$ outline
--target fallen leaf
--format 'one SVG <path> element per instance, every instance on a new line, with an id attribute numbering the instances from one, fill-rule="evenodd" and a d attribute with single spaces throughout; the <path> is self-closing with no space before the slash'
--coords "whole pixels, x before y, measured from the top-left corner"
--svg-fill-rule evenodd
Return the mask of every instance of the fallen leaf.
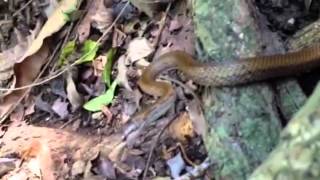
<path id="1" fill-rule="evenodd" d="M 94 160 L 99 174 L 100 174 L 104 177 L 108 179 L 116 179 L 116 173 L 115 168 L 112 162 L 108 159 L 104 157 L 100 154 L 98 158 L 95 160 Z"/>
<path id="2" fill-rule="evenodd" d="M 77 32 L 79 42 L 82 43 L 86 40 L 87 40 L 90 34 L 90 30 L 91 26 L 103 32 L 110 26 L 113 20 L 113 14 L 112 16 L 113 11 L 112 8 L 108 8 L 112 6 L 112 0 L 107 0 L 106 3 L 106 7 L 104 0 L 98 0 L 94 1 L 90 2 L 92 3 L 88 3 L 88 11 L 78 27 Z"/>
<path id="3" fill-rule="evenodd" d="M 0 158 L 0 177 L 4 176 L 6 174 L 11 171 L 15 169 L 16 167 L 15 163 L 16 159 L 4 158 Z"/>
<path id="4" fill-rule="evenodd" d="M 112 47 L 114 48 L 119 47 L 124 44 L 126 39 L 127 39 L 127 34 L 116 28 L 115 29 L 112 36 Z"/>
<path id="5" fill-rule="evenodd" d="M 76 88 L 76 86 L 73 80 L 71 72 L 68 72 L 67 77 L 67 87 L 66 85 L 67 97 L 68 99 L 71 104 L 72 108 L 72 112 L 74 112 L 80 107 L 83 105 L 84 101 L 83 97 L 80 95 Z"/>
<path id="6" fill-rule="evenodd" d="M 62 51 L 59 57 L 58 64 L 60 66 L 64 65 L 66 63 L 65 61 L 75 50 L 76 46 L 76 42 L 73 40 L 74 41 L 70 41 L 66 43 L 66 44 L 62 49 Z"/>
<path id="7" fill-rule="evenodd" d="M 184 142 L 187 140 L 186 137 L 193 137 L 194 135 L 194 131 L 193 127 L 192 122 L 189 117 L 187 113 L 183 113 L 176 119 L 172 122 L 168 128 L 168 131 L 170 135 L 174 138 L 179 140 L 180 141 Z"/>
<path id="8" fill-rule="evenodd" d="M 91 23 L 92 27 L 96 28 L 98 30 L 102 33 L 108 29 L 112 23 L 113 21 L 113 11 L 112 7 L 113 1 L 111 0 L 105 0 L 108 1 L 108 7 L 105 6 L 105 2 L 104 0 L 100 0 L 98 8 L 95 12 L 91 18 L 92 22 Z"/>
<path id="9" fill-rule="evenodd" d="M 38 35 L 22 58 L 18 61 L 20 62 L 24 60 L 26 58 L 36 53 L 42 46 L 45 39 L 61 29 L 69 20 L 68 18 L 68 14 L 70 14 L 76 10 L 76 8 L 78 1 L 76 0 L 64 0 L 60 2 L 59 6 L 54 12 L 48 19 L 42 28 Z"/>
<path id="10" fill-rule="evenodd" d="M 124 55 L 123 54 L 120 58 L 119 56 L 117 68 L 118 72 L 116 79 L 119 84 L 125 87 L 128 91 L 132 91 L 131 86 L 130 88 L 129 82 L 127 76 L 127 70 L 128 70 L 126 65 L 125 64 L 126 56 Z"/>
<path id="11" fill-rule="evenodd" d="M 71 169 L 71 174 L 73 177 L 77 177 L 75 176 L 80 175 L 84 173 L 85 171 L 86 164 L 83 160 L 79 160 L 75 162 L 74 162 Z"/>
<path id="12" fill-rule="evenodd" d="M 106 63 L 107 63 L 107 57 L 103 55 L 101 55 L 99 56 L 92 61 L 92 65 L 94 69 L 94 75 L 100 77 L 101 77 Z"/>
<path id="13" fill-rule="evenodd" d="M 82 55 L 78 61 L 77 59 L 77 63 L 79 64 L 87 62 L 91 62 L 94 59 L 99 48 L 99 46 L 97 42 L 91 40 L 87 40 L 87 42 L 86 40 L 82 49 Z"/>
<path id="14" fill-rule="evenodd" d="M 99 120 L 99 121 L 103 119 L 104 117 L 104 116 L 103 112 L 99 112 L 101 111 L 97 112 L 93 112 L 91 116 L 91 118 L 95 120 Z"/>
<path id="15" fill-rule="evenodd" d="M 195 53 L 195 38 L 192 21 L 190 18 L 184 16 L 180 16 L 178 17 L 177 17 L 182 25 L 177 32 L 173 33 L 170 30 L 167 26 L 165 26 L 161 34 L 161 39 L 159 43 L 159 47 L 156 52 L 154 56 L 155 56 L 155 58 L 159 57 L 160 55 L 166 52 L 174 50 L 180 50 L 193 54 Z"/>
<path id="16" fill-rule="evenodd" d="M 146 38 L 142 37 L 139 37 L 134 39 L 129 43 L 128 48 L 128 57 L 132 63 L 148 56 L 154 51 L 154 49 L 150 43 Z"/>
<path id="17" fill-rule="evenodd" d="M 197 101 L 194 100 L 188 103 L 187 104 L 187 108 L 186 108 L 189 114 L 190 119 L 192 122 L 195 132 L 205 138 L 208 131 L 208 126 L 203 113 L 200 107 L 202 106 L 200 105 L 199 105 Z"/>
<path id="18" fill-rule="evenodd" d="M 92 99 L 86 103 L 85 103 L 83 107 L 87 110 L 90 111 L 94 112 L 96 111 L 100 111 L 102 107 L 111 103 L 114 97 L 114 95 L 115 89 L 118 83 L 116 82 L 118 81 L 113 81 L 113 82 L 108 90 L 103 94 L 97 97 Z"/>
<path id="19" fill-rule="evenodd" d="M 65 119 L 68 115 L 69 113 L 68 108 L 68 104 L 67 102 L 63 102 L 60 98 L 57 98 L 54 102 L 52 106 L 52 110 L 62 119 Z"/>
<path id="20" fill-rule="evenodd" d="M 108 158 L 113 162 L 118 162 L 123 154 L 126 146 L 126 143 L 124 142 L 119 143 L 117 146 L 116 145 L 113 149 L 108 155 Z"/>
<path id="21" fill-rule="evenodd" d="M 22 58 L 30 47 L 41 29 L 42 23 L 40 20 L 36 22 L 36 27 L 31 31 L 29 36 L 26 36 L 19 31 L 18 29 L 14 29 L 14 33 L 16 36 L 18 41 L 17 45 L 12 48 L 6 50 L 2 52 L 5 58 L 9 60 L 8 61 L 16 63 L 20 63 L 23 59 Z"/>
<path id="22" fill-rule="evenodd" d="M 171 174 L 172 177 L 175 178 L 179 177 L 180 174 L 184 168 L 185 168 L 186 164 L 183 159 L 180 152 L 177 155 L 172 158 L 168 160 L 167 161 L 167 165 L 169 166 Z"/>
<path id="23" fill-rule="evenodd" d="M 19 87 L 29 85 L 32 83 L 37 76 L 41 69 L 41 68 L 46 61 L 49 54 L 49 51 L 48 42 L 45 42 L 39 51 L 25 59 L 23 62 L 15 64 L 16 86 L 14 87 Z M 4 97 L 2 102 L 0 105 L 0 117 L 3 117 L 20 98 L 26 90 L 25 88 L 24 90 L 20 90 L 14 91 Z"/>
<path id="24" fill-rule="evenodd" d="M 18 41 L 17 45 L 0 53 L 0 81 L 1 87 L 6 88 L 12 88 L 16 86 L 16 76 L 14 73 L 14 67 L 15 63 L 19 63 L 19 59 L 23 56 L 39 31 L 42 25 L 40 21 L 38 21 L 34 30 L 30 32 L 32 34 L 28 36 L 24 36 L 19 30 L 15 29 L 13 29 Z M 0 93 L 1 97 L 2 97 L 11 93 L 12 91 L 3 91 Z"/>

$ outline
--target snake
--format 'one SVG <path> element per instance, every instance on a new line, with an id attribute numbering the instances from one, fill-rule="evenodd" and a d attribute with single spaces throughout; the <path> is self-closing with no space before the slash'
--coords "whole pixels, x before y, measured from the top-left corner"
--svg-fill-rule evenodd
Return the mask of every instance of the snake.
<path id="1" fill-rule="evenodd" d="M 149 105 L 143 108 L 132 116 L 131 121 L 135 125 L 128 127 L 124 134 L 127 136 L 133 131 L 137 129 L 139 125 L 145 125 L 156 120 L 162 116 L 173 106 L 176 99 L 176 93 L 172 86 L 167 82 L 157 81 L 158 76 L 165 71 L 176 69 L 182 72 L 187 78 L 191 79 L 195 83 L 204 86 L 223 87 L 232 86 L 284 76 L 295 75 L 295 74 L 308 71 L 320 66 L 320 44 L 315 44 L 311 46 L 303 48 L 297 51 L 280 54 L 242 58 L 232 62 L 228 61 L 220 63 L 202 63 L 198 61 L 191 55 L 183 51 L 179 50 L 172 51 L 165 53 L 154 60 L 143 72 L 138 81 L 138 84 L 141 90 L 147 94 L 157 97 L 159 97 L 154 104 Z"/>

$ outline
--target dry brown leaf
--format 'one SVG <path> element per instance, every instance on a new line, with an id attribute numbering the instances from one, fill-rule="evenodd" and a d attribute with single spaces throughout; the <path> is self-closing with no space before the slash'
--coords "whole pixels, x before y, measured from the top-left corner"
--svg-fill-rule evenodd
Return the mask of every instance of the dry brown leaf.
<path id="1" fill-rule="evenodd" d="M 16 87 L 19 87 L 31 84 L 34 80 L 40 71 L 42 66 L 47 60 L 47 58 L 49 54 L 49 50 L 48 43 L 44 43 L 40 50 L 31 56 L 27 57 L 23 62 L 15 64 L 16 85 Z M 0 105 L 0 117 L 3 117 L 19 99 L 23 94 L 26 90 L 25 88 L 24 90 L 20 90 L 14 91 L 4 97 L 2 102 Z"/>
<path id="2" fill-rule="evenodd" d="M 65 0 L 61 1 L 59 6 L 54 12 L 48 19 L 44 25 L 39 33 L 39 34 L 28 49 L 26 53 L 24 55 L 19 61 L 20 62 L 24 60 L 26 58 L 36 53 L 42 47 L 43 43 L 46 38 L 51 36 L 54 33 L 58 31 L 64 26 L 67 21 L 66 19 L 67 15 L 67 13 L 70 13 L 75 10 L 76 7 L 78 2 L 77 0 Z"/>
<path id="3" fill-rule="evenodd" d="M 126 34 L 118 29 L 116 27 L 112 37 L 112 47 L 114 48 L 119 47 L 123 44 L 124 44 L 127 37 L 127 34 Z"/>
<path id="4" fill-rule="evenodd" d="M 174 138 L 179 140 L 180 141 L 184 142 L 187 140 L 186 137 L 192 137 L 195 135 L 194 132 L 193 126 L 188 114 L 186 113 L 182 113 L 178 118 L 174 120 L 168 128 L 168 131 L 170 135 Z"/>
<path id="5" fill-rule="evenodd" d="M 124 152 L 126 145 L 126 143 L 124 142 L 119 143 L 115 148 L 114 146 L 113 150 L 108 154 L 108 158 L 113 162 L 115 162 L 119 161 Z"/>
<path id="6" fill-rule="evenodd" d="M 22 57 L 24 56 L 28 49 L 31 45 L 35 38 L 38 34 L 41 28 L 42 24 L 43 23 L 39 20 L 36 24 L 36 27 L 31 31 L 29 36 L 26 36 L 19 31 L 18 29 L 14 29 L 14 32 L 17 38 L 18 43 L 17 44 L 17 45 L 12 48 L 3 51 L 3 55 L 6 60 L 7 61 L 15 63 L 19 63 L 23 60 Z"/>
<path id="7" fill-rule="evenodd" d="M 123 54 L 120 58 L 119 56 L 117 68 L 118 72 L 118 74 L 116 78 L 117 82 L 121 85 L 125 87 L 127 90 L 132 91 L 132 90 L 129 84 L 127 77 L 127 69 L 128 71 L 126 64 L 125 65 L 126 56 L 124 55 Z"/>
<path id="8" fill-rule="evenodd" d="M 99 56 L 92 61 L 92 64 L 94 68 L 94 75 L 97 76 L 101 77 L 103 71 L 106 63 L 107 61 L 107 57 L 105 55 L 101 55 Z"/>
<path id="9" fill-rule="evenodd" d="M 107 0 L 107 2 L 105 5 L 104 0 L 95 0 L 97 1 L 88 2 L 88 7 L 89 5 L 88 11 L 84 18 L 81 22 L 77 30 L 78 38 L 79 42 L 82 43 L 86 40 L 87 40 L 90 34 L 90 30 L 91 26 L 97 29 L 101 32 L 103 33 L 112 23 L 113 19 L 113 12 L 112 8 L 108 8 L 112 6 L 112 0 Z"/>
<path id="10" fill-rule="evenodd" d="M 176 50 L 180 50 L 193 54 L 195 53 L 195 38 L 192 21 L 190 18 L 183 16 L 178 16 L 180 17 L 175 17 L 175 19 L 171 21 L 176 21 L 178 18 L 183 27 L 179 27 L 179 30 L 174 30 L 178 32 L 172 33 L 169 28 L 170 27 L 165 27 L 161 35 L 161 39 L 159 45 L 159 47 L 154 57 L 158 57 L 162 54 L 169 51 Z"/>
<path id="11" fill-rule="evenodd" d="M 4 88 L 11 88 L 15 87 L 16 83 L 16 77 L 14 73 L 14 64 L 19 62 L 19 61 L 23 55 L 24 55 L 34 38 L 38 33 L 41 27 L 42 23 L 38 21 L 34 30 L 30 32 L 32 34 L 28 36 L 26 36 L 22 35 L 17 29 L 13 29 L 18 41 L 17 45 L 4 51 L 0 54 L 0 86 Z M 13 91 L 1 91 L 0 93 L 0 97 L 2 97 L 6 95 L 11 93 Z"/>
<path id="12" fill-rule="evenodd" d="M 206 137 L 206 135 L 208 128 L 207 122 L 206 122 L 202 111 L 200 107 L 202 107 L 197 103 L 198 102 L 194 100 L 190 102 L 189 102 L 187 106 L 187 110 L 189 113 L 190 121 L 191 119 L 195 132 L 203 137 Z"/>
<path id="13" fill-rule="evenodd" d="M 113 21 L 113 9 L 111 8 L 107 8 L 104 4 L 104 0 L 99 3 L 101 3 L 98 8 L 94 15 L 93 15 L 91 19 L 92 19 L 92 26 L 97 29 L 102 33 L 107 30 L 112 23 Z M 110 1 L 112 4 L 112 0 L 107 0 Z"/>
<path id="14" fill-rule="evenodd" d="M 128 48 L 128 57 L 131 62 L 132 63 L 139 60 L 144 58 L 150 55 L 154 50 L 154 49 L 150 43 L 145 37 L 140 38 L 139 37 L 134 39 L 129 43 Z"/>

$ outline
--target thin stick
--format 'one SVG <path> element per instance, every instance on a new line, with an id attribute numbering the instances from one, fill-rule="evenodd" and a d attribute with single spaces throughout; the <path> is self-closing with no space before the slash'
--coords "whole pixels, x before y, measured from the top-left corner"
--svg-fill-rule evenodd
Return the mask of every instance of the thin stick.
<path id="1" fill-rule="evenodd" d="M 36 83 L 34 83 L 27 85 L 19 87 L 13 88 L 0 88 L 0 91 L 12 91 L 25 89 L 41 85 L 50 81 L 58 77 L 63 74 L 72 67 L 78 64 L 80 62 L 76 61 L 75 62 L 71 64 L 72 65 L 66 67 L 59 72 L 49 77 L 48 78 Z M 120 17 L 129 3 L 129 1 L 128 1 L 112 24 L 109 27 L 98 40 L 97 43 L 98 44 L 99 44 L 111 29 L 116 23 L 117 21 Z M 91 53 L 92 50 L 87 53 L 87 54 Z M 95 49 L 94 47 L 93 49 Z"/>
<path id="2" fill-rule="evenodd" d="M 167 129 L 167 128 L 173 121 L 177 116 L 177 115 L 173 116 L 172 118 L 168 118 L 168 121 L 158 134 L 156 138 L 153 142 L 150 152 L 149 152 L 147 161 L 145 169 L 143 175 L 142 180 L 145 180 L 150 164 L 153 153 L 156 146 L 159 140 L 165 129 Z"/>
<path id="3" fill-rule="evenodd" d="M 26 90 L 13 106 L 11 106 L 9 110 L 2 116 L 0 120 L 0 124 L 2 124 L 15 109 L 17 107 L 30 91 L 32 89 L 27 89 L 29 90 Z M 39 80 L 41 76 L 47 68 L 49 65 L 53 60 L 60 47 L 61 43 L 59 43 L 54 50 L 54 51 L 50 57 L 48 62 L 46 63 L 44 67 L 40 72 L 35 80 L 35 81 Z"/>
<path id="4" fill-rule="evenodd" d="M 11 16 L 15 17 L 16 16 L 29 5 L 32 1 L 33 0 L 30 0 L 25 4 Z"/>
<path id="5" fill-rule="evenodd" d="M 162 32 L 165 26 L 166 18 L 167 20 L 168 13 L 171 7 L 171 4 L 173 3 L 169 3 L 167 7 L 163 18 L 160 20 L 159 33 L 156 37 L 154 42 L 153 45 L 154 48 L 157 47 L 158 43 L 159 43 Z"/>

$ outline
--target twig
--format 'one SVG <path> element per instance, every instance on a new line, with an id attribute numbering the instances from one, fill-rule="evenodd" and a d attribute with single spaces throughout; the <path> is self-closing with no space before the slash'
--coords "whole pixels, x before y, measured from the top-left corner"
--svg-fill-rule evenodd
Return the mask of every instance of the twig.
<path id="1" fill-rule="evenodd" d="M 51 57 L 50 56 L 49 60 L 44 66 L 34 81 L 35 82 L 39 81 L 40 77 L 44 74 L 45 71 L 51 63 L 54 60 L 57 53 L 60 47 L 63 47 L 69 38 L 71 30 L 73 29 L 74 25 L 74 23 L 72 22 L 65 37 L 63 42 L 58 44 L 54 50 Z M 2 118 L 1 117 L 0 124 L 2 124 L 12 112 L 21 102 L 27 95 L 30 91 L 30 89 L 26 91 L 25 91 L 15 104 L 11 107 L 10 108 Z M 83 0 L 80 0 L 79 6 L 80 6 Z"/>
<path id="2" fill-rule="evenodd" d="M 22 94 L 22 95 L 17 101 L 13 106 L 11 106 L 9 110 L 1 117 L 0 124 L 2 124 L 15 109 L 27 95 L 30 92 L 31 88 L 27 90 Z M 55 56 L 58 51 L 59 48 L 61 44 L 60 42 L 59 44 L 54 50 L 54 51 L 50 57 L 48 62 L 46 63 L 44 67 L 40 72 L 36 78 L 35 81 L 39 80 L 42 75 L 45 71 L 49 65 L 53 60 Z"/>
<path id="3" fill-rule="evenodd" d="M 155 148 L 160 138 L 164 131 L 173 121 L 177 116 L 176 115 L 170 118 L 168 118 L 168 121 L 158 134 L 156 138 L 153 142 L 152 146 L 148 155 L 148 157 L 145 169 L 143 175 L 142 180 L 145 180 L 147 175 L 148 170 L 150 165 L 151 159 Z"/>
<path id="4" fill-rule="evenodd" d="M 178 149 L 179 147 L 182 155 L 182 156 L 187 163 L 194 167 L 198 165 L 194 163 L 188 156 L 185 149 L 181 143 L 179 142 L 177 143 Z"/>
<path id="5" fill-rule="evenodd" d="M 113 22 L 105 31 L 97 41 L 97 45 L 98 44 L 103 40 L 110 30 L 114 27 L 116 23 L 124 12 L 124 11 L 129 4 L 130 1 L 127 1 L 127 2 L 121 10 L 118 15 Z"/>
<path id="6" fill-rule="evenodd" d="M 162 19 L 160 21 L 159 29 L 159 33 L 156 37 L 154 42 L 153 45 L 154 48 L 157 47 L 158 43 L 159 43 L 162 32 L 165 26 L 166 18 L 167 20 L 168 13 L 171 7 L 171 4 L 173 3 L 170 2 L 167 7 Z"/>
<path id="7" fill-rule="evenodd" d="M 13 88 L 0 88 L 0 91 L 12 91 L 25 89 L 30 88 L 41 85 L 50 81 L 58 77 L 63 74 L 72 67 L 78 64 L 80 62 L 76 61 L 75 62 L 61 70 L 61 71 L 49 77 L 48 78 L 36 83 L 34 83 L 27 85 L 19 87 Z M 98 40 L 97 42 L 98 46 L 99 44 L 111 29 L 116 23 L 117 21 L 120 17 L 129 3 L 129 1 L 128 1 L 112 24 L 109 27 Z M 90 54 L 92 50 L 95 49 L 94 47 L 91 51 L 87 52 L 85 55 Z"/>
<path id="8" fill-rule="evenodd" d="M 15 12 L 12 16 L 13 17 L 17 16 L 20 12 L 26 8 L 33 0 L 29 0 L 28 2 L 23 5 L 20 9 Z"/>

